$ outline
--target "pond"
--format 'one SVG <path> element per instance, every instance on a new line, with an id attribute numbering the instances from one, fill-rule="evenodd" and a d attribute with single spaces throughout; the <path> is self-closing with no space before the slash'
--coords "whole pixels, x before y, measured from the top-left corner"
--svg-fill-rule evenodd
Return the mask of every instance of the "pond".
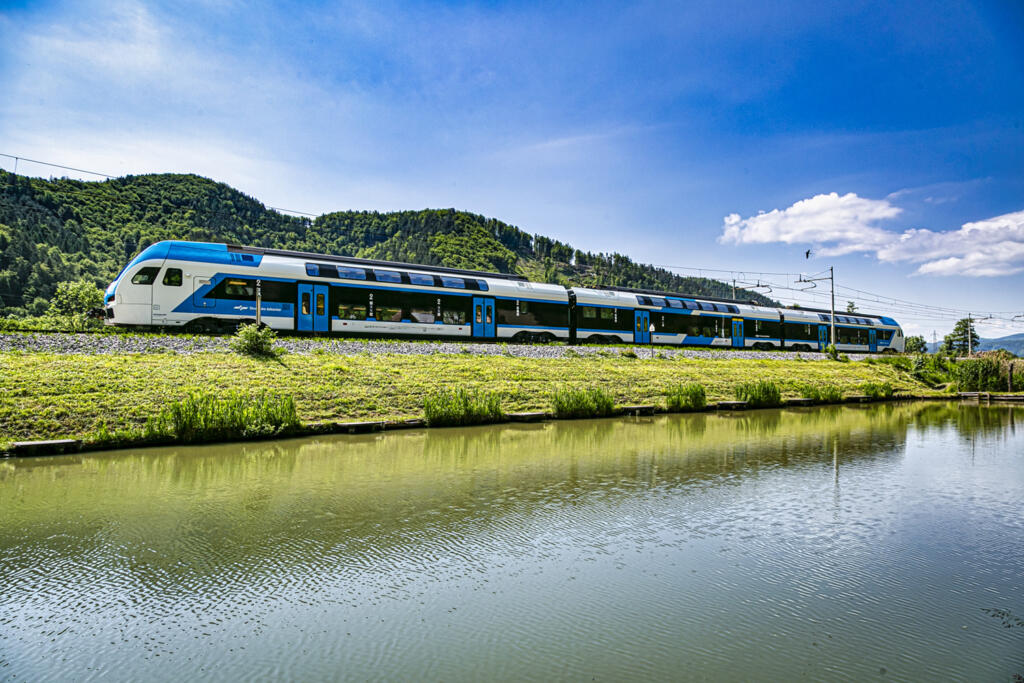
<path id="1" fill-rule="evenodd" d="M 949 403 L 906 403 L 583 421 L 326 437 L 265 443 L 158 448 L 0 462 L 0 680 L 350 679 L 485 680 L 1007 680 L 1024 671 L 1024 409 Z"/>

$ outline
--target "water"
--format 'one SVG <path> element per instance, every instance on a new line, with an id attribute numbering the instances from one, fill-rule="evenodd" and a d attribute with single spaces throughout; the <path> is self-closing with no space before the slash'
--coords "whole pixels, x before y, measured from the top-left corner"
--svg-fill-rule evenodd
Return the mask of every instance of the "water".
<path id="1" fill-rule="evenodd" d="M 274 443 L 139 450 L 0 463 L 0 680 L 341 680 L 930 680 L 1010 681 L 1024 667 L 1024 591 L 1024 410 L 949 404 L 887 405 L 576 422 L 293 440 Z"/>

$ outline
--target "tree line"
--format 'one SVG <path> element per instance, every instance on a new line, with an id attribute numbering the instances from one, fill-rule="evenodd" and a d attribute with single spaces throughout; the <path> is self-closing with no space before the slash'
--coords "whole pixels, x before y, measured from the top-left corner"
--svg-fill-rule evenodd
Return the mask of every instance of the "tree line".
<path id="1" fill-rule="evenodd" d="M 0 316 L 39 315 L 48 309 L 60 282 L 87 281 L 104 288 L 133 256 L 157 241 L 171 239 L 221 242 L 518 274 L 537 280 L 570 285 L 631 287 L 672 291 L 701 296 L 729 297 L 732 289 L 724 283 L 704 278 L 684 277 L 660 268 L 636 263 L 624 255 L 585 252 L 550 237 L 531 234 L 498 220 L 455 209 L 433 209 L 384 213 L 373 211 L 337 211 L 312 219 L 281 214 L 227 185 L 194 175 L 158 174 L 123 177 L 100 182 L 65 179 L 38 179 L 0 171 Z M 737 297 L 772 306 L 772 300 L 755 292 L 736 290 Z"/>

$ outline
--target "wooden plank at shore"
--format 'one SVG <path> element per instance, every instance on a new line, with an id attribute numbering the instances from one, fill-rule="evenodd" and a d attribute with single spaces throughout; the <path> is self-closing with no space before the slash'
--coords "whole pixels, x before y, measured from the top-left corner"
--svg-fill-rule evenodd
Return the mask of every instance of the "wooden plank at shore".
<path id="1" fill-rule="evenodd" d="M 809 398 L 790 398 L 785 401 L 785 404 L 791 406 L 809 406 L 814 405 L 814 400 Z"/>
<path id="2" fill-rule="evenodd" d="M 634 406 L 622 406 L 617 409 L 620 414 L 631 415 L 653 415 L 655 412 L 657 407 L 654 405 L 636 405 Z"/>
<path id="3" fill-rule="evenodd" d="M 721 401 L 716 404 L 716 407 L 720 410 L 745 410 L 749 403 L 745 401 Z"/>
<path id="4" fill-rule="evenodd" d="M 62 440 L 30 441 L 14 442 L 11 447 L 11 452 L 16 456 L 55 455 L 78 451 L 81 446 L 81 441 L 73 439 L 64 439 Z"/>
<path id="5" fill-rule="evenodd" d="M 516 413 L 509 413 L 505 415 L 510 421 L 517 422 L 539 422 L 547 419 L 551 416 L 545 412 L 518 412 Z"/>

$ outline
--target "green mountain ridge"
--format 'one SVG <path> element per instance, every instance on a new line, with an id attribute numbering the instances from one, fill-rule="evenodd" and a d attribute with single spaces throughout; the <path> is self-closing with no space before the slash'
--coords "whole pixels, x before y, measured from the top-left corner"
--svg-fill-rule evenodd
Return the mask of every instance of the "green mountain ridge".
<path id="1" fill-rule="evenodd" d="M 562 242 L 540 235 L 533 235 L 499 220 L 455 209 L 432 209 L 383 213 L 374 211 L 337 211 L 311 219 L 282 214 L 227 185 L 194 175 L 156 174 L 123 177 L 99 182 L 64 179 L 45 180 L 0 171 L 0 316 L 44 312 L 59 282 L 84 278 L 105 287 L 132 257 L 151 244 L 166 239 L 220 242 L 517 274 L 536 280 L 567 285 L 634 287 L 724 298 L 732 295 L 731 286 L 711 279 L 680 276 L 664 269 L 636 263 L 625 255 L 584 252 Z M 775 306 L 775 302 L 759 293 L 736 289 L 737 298 Z"/>

